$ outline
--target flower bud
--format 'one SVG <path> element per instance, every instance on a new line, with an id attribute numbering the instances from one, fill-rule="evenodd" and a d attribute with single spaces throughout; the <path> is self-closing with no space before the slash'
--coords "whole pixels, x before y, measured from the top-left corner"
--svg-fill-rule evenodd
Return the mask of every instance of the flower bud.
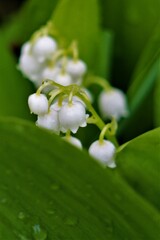
<path id="1" fill-rule="evenodd" d="M 59 74 L 60 68 L 58 67 L 51 67 L 53 68 L 49 67 L 46 67 L 42 73 L 42 77 L 43 79 L 47 79 L 55 81 L 56 76 Z"/>
<path id="2" fill-rule="evenodd" d="M 104 166 L 108 166 L 108 167 L 112 168 L 116 167 L 116 165 L 114 161 L 114 157 L 116 150 L 115 146 L 109 141 L 107 140 L 103 140 L 103 142 L 101 142 L 98 140 L 94 142 L 93 142 L 89 148 L 89 154 L 94 158 L 104 165 Z"/>
<path id="3" fill-rule="evenodd" d="M 87 67 L 85 63 L 81 60 L 76 60 L 78 61 L 73 60 L 69 60 L 67 66 L 67 71 L 73 78 L 77 78 L 81 77 L 86 73 L 87 69 Z"/>
<path id="4" fill-rule="evenodd" d="M 122 117 L 126 117 L 128 114 L 128 110 L 126 97 L 124 93 L 121 90 L 114 88 L 112 90 L 108 91 L 102 91 L 99 97 L 99 101 L 98 102 L 100 111 L 104 119 L 110 118 L 114 117 L 117 121 L 118 120 Z"/>
<path id="5" fill-rule="evenodd" d="M 57 74 L 55 78 L 55 82 L 61 85 L 66 86 L 73 84 L 72 83 L 72 79 L 70 75 L 66 73 L 62 74 L 64 73 L 60 73 L 58 74 Z"/>
<path id="6" fill-rule="evenodd" d="M 58 112 L 53 109 L 55 108 L 50 107 L 49 112 L 44 115 L 39 115 L 36 123 L 37 125 L 37 126 L 45 128 L 50 130 L 56 133 L 57 134 L 59 134 L 60 130 L 59 122 L 58 117 Z"/>
<path id="7" fill-rule="evenodd" d="M 42 79 L 41 72 L 44 67 L 44 65 L 38 63 L 34 57 L 24 49 L 22 51 L 21 57 L 20 55 L 19 63 L 18 67 L 21 72 L 28 78 L 32 81 L 35 82 L 37 82 L 41 80 Z"/>
<path id="8" fill-rule="evenodd" d="M 46 60 L 50 59 L 55 52 L 57 48 L 57 44 L 55 40 L 49 36 L 43 36 L 37 39 L 37 40 L 34 44 L 32 48 L 32 52 L 34 56 L 37 60 L 40 63 L 44 62 Z"/>
<path id="9" fill-rule="evenodd" d="M 61 131 L 65 133 L 67 130 L 71 130 L 74 133 L 76 133 L 79 127 L 86 127 L 87 123 L 86 122 L 87 117 L 84 105 L 81 103 L 76 101 L 72 101 L 72 103 L 65 103 L 62 107 L 59 112 L 59 118 L 61 129 Z"/>
<path id="10" fill-rule="evenodd" d="M 67 136 L 63 137 L 64 140 L 70 143 L 80 149 L 82 149 L 82 144 L 80 140 L 74 137 L 71 136 L 67 137 L 69 136 L 65 137 Z"/>
<path id="11" fill-rule="evenodd" d="M 31 112 L 38 115 L 43 115 L 47 113 L 48 111 L 48 101 L 47 97 L 43 94 L 39 94 L 33 93 L 35 94 L 30 95 L 28 99 L 28 104 Z"/>

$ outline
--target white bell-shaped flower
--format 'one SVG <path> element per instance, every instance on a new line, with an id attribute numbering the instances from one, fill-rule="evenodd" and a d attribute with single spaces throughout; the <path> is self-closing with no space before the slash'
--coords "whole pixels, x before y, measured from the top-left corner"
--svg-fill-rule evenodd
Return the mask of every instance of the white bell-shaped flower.
<path id="1" fill-rule="evenodd" d="M 128 109 L 126 97 L 124 93 L 121 90 L 114 88 L 112 90 L 108 91 L 102 91 L 99 97 L 99 101 L 98 102 L 100 111 L 104 119 L 110 118 L 114 117 L 117 121 L 118 120 L 122 117 L 126 117 L 128 114 Z"/>
<path id="2" fill-rule="evenodd" d="M 73 60 L 69 60 L 67 64 L 67 71 L 73 78 L 77 78 L 81 77 L 86 73 L 87 69 L 87 65 L 81 60 L 76 60 L 78 61 Z"/>
<path id="3" fill-rule="evenodd" d="M 59 74 L 60 70 L 60 68 L 56 66 L 54 67 L 46 67 L 42 73 L 42 77 L 43 79 L 47 79 L 55 81 L 56 76 Z"/>
<path id="4" fill-rule="evenodd" d="M 58 112 L 59 112 L 62 107 L 66 102 L 64 101 L 62 101 L 61 105 L 59 105 L 59 101 L 57 99 L 52 103 L 51 108 Z"/>
<path id="5" fill-rule="evenodd" d="M 44 62 L 46 60 L 51 59 L 51 58 L 57 49 L 57 44 L 56 42 L 52 37 L 48 36 L 43 36 L 39 38 L 38 38 L 32 47 L 32 52 L 34 56 L 37 60 L 40 63 Z"/>
<path id="6" fill-rule="evenodd" d="M 40 81 L 42 78 L 41 73 L 42 75 L 42 71 L 44 67 L 44 65 L 43 64 L 39 64 L 33 56 L 29 51 L 29 46 L 25 46 L 23 50 L 22 48 L 22 54 L 20 56 L 18 67 L 18 68 L 24 75 L 25 76 L 30 80 L 34 82 Z"/>
<path id="7" fill-rule="evenodd" d="M 59 112 L 59 118 L 61 129 L 61 131 L 65 133 L 66 132 L 69 130 L 70 130 L 74 133 L 76 133 L 79 127 L 86 127 L 87 123 L 86 124 L 86 120 L 88 116 L 86 113 L 84 105 L 80 102 L 76 101 L 72 101 L 72 103 L 65 103 L 61 108 Z"/>
<path id="8" fill-rule="evenodd" d="M 47 113 L 48 111 L 48 101 L 47 97 L 43 94 L 39 94 L 33 93 L 35 94 L 30 95 L 28 99 L 28 104 L 31 112 L 38 115 L 43 115 Z"/>
<path id="9" fill-rule="evenodd" d="M 36 123 L 37 125 L 37 126 L 45 128 L 54 132 L 57 134 L 59 134 L 60 130 L 60 128 L 58 116 L 58 112 L 54 110 L 55 109 L 51 106 L 48 112 L 44 115 L 39 115 Z"/>
<path id="10" fill-rule="evenodd" d="M 28 42 L 26 42 L 22 45 L 21 50 L 21 55 L 24 54 L 28 53 L 26 54 L 28 54 L 30 50 L 31 52 L 31 44 L 28 40 Z"/>
<path id="11" fill-rule="evenodd" d="M 82 88 L 82 89 L 88 98 L 88 100 L 91 102 L 89 103 L 93 103 L 93 96 L 91 92 L 86 88 Z"/>
<path id="12" fill-rule="evenodd" d="M 116 150 L 115 146 L 109 141 L 107 140 L 103 140 L 102 142 L 98 140 L 94 142 L 93 142 L 89 148 L 89 154 L 94 158 L 99 161 L 102 165 L 107 166 L 111 168 L 115 168 L 116 166 L 114 159 L 115 154 Z"/>
<path id="13" fill-rule="evenodd" d="M 80 149 L 82 149 L 82 144 L 80 140 L 74 137 L 70 136 L 67 136 L 63 137 L 64 140 L 70 143 Z"/>
<path id="14" fill-rule="evenodd" d="M 73 84 L 72 83 L 72 79 L 70 75 L 66 73 L 61 73 L 57 74 L 55 78 L 55 82 L 56 82 L 61 85 L 66 86 Z"/>

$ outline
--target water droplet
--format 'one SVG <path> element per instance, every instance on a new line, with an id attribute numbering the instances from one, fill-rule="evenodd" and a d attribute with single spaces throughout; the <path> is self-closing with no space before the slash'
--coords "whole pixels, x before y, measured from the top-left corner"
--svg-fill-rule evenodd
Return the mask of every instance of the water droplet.
<path id="1" fill-rule="evenodd" d="M 60 189 L 60 186 L 59 185 L 54 183 L 54 184 L 51 185 L 51 189 L 54 191 L 56 191 Z"/>
<path id="2" fill-rule="evenodd" d="M 21 221 L 22 220 L 25 218 L 25 214 L 23 212 L 19 212 L 18 217 Z"/>
<path id="3" fill-rule="evenodd" d="M 55 210 L 49 209 L 47 210 L 47 214 L 52 215 L 56 214 L 55 213 Z"/>
<path id="4" fill-rule="evenodd" d="M 7 175 L 10 175 L 11 174 L 11 170 L 9 169 L 7 169 L 6 172 Z"/>
<path id="5" fill-rule="evenodd" d="M 45 230 L 41 229 L 40 225 L 38 224 L 37 224 L 33 226 L 33 236 L 35 240 L 46 240 L 47 236 L 47 234 Z"/>
<path id="6" fill-rule="evenodd" d="M 65 224 L 69 226 L 74 226 L 78 224 L 78 218 L 74 217 L 68 217 L 67 219 L 66 217 Z"/>
<path id="7" fill-rule="evenodd" d="M 28 240 L 28 238 L 23 235 L 19 234 L 18 236 L 20 240 Z"/>
<path id="8" fill-rule="evenodd" d="M 0 201 L 3 205 L 4 204 L 8 201 L 7 200 L 6 198 L 2 198 Z"/>
<path id="9" fill-rule="evenodd" d="M 14 232 L 16 236 L 17 236 L 19 240 L 29 240 L 29 238 L 24 235 L 21 234 L 15 231 Z M 16 239 L 17 239 L 17 238 L 16 237 Z"/>

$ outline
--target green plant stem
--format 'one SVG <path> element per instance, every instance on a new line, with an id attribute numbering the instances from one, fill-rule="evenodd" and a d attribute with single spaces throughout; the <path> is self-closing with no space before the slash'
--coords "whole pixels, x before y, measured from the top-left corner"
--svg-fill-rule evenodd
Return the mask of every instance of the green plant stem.
<path id="1" fill-rule="evenodd" d="M 100 77 L 94 76 L 89 77 L 87 78 L 85 84 L 84 82 L 85 87 L 89 87 L 89 86 L 94 84 L 98 85 L 104 89 L 104 90 L 108 91 L 112 89 L 112 87 L 106 79 Z"/>
<path id="2" fill-rule="evenodd" d="M 86 97 L 85 94 L 81 93 L 77 93 L 76 95 L 81 99 L 83 100 L 86 105 L 88 109 L 92 114 L 95 120 L 94 123 L 98 128 L 102 131 L 102 130 L 105 126 L 105 123 L 103 121 L 97 113 L 91 104 Z M 119 145 L 117 140 L 115 136 L 111 135 L 107 132 L 106 131 L 105 135 L 107 139 L 114 143 L 114 144 L 117 148 Z"/>

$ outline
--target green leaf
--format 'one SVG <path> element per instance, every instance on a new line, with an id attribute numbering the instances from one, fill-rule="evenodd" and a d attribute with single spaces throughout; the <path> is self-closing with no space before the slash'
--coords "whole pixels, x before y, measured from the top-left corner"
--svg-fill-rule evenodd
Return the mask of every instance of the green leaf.
<path id="1" fill-rule="evenodd" d="M 110 74 L 111 66 L 111 62 L 113 50 L 113 33 L 110 31 L 106 31 L 108 30 L 101 32 L 100 38 L 99 45 L 97 52 L 97 58 L 94 70 L 95 73 L 100 76 L 104 78 L 109 78 Z"/>
<path id="2" fill-rule="evenodd" d="M 147 117 L 148 111 L 147 112 L 143 105 L 146 100 L 146 98 L 150 98 L 151 91 L 153 91 L 158 74 L 159 63 L 160 49 L 159 45 L 160 37 L 160 33 L 159 29 L 155 28 L 154 33 L 146 47 L 136 67 L 132 78 L 130 87 L 129 88 L 127 93 L 129 104 L 130 113 L 129 118 L 121 122 L 119 132 L 125 131 L 131 129 L 131 126 L 135 125 L 136 127 L 137 123 L 138 120 L 140 125 L 140 120 L 138 119 L 141 119 L 139 113 L 144 112 L 144 117 L 148 118 Z M 150 113 L 150 122 L 154 121 L 153 120 L 151 116 L 152 113 Z M 144 124 L 144 130 L 145 128 L 145 122 Z"/>
<path id="3" fill-rule="evenodd" d="M 151 131 L 140 136 L 129 142 L 126 146 L 118 155 L 118 160 L 117 158 L 118 166 L 118 171 L 131 186 L 144 198 L 151 202 L 154 206 L 160 210 L 160 201 L 159 203 L 160 195 L 159 187 L 160 179 L 160 150 L 159 152 L 160 146 L 160 128 Z"/>
<path id="4" fill-rule="evenodd" d="M 6 44 L 5 37 L 1 36 L 0 37 L 0 53 L 1 51 L 0 66 L 1 85 L 0 90 L 0 115 L 7 116 L 16 116 L 18 117 L 30 119 L 31 117 L 28 110 L 27 102 L 28 96 L 32 89 L 31 85 L 28 80 L 24 79 L 21 74 L 17 69 L 17 64 L 15 59 L 12 54 L 10 48 L 9 50 Z"/>
<path id="5" fill-rule="evenodd" d="M 1 239 L 10 240 L 15 240 L 19 239 L 24 240 L 30 239 L 41 240 L 63 240 L 75 240 L 90 239 L 95 240 L 99 239 L 104 240 L 140 239 L 155 240 L 159 239 L 160 215 L 154 207 L 131 188 L 128 183 L 123 180 L 116 170 L 104 169 L 99 164 L 89 157 L 87 153 L 79 150 L 64 142 L 59 137 L 40 129 L 30 123 L 16 119 L 0 119 L 0 174 L 1 178 L 0 185 L 0 219 L 3 219 L 0 225 L 0 235 Z"/>
<path id="6" fill-rule="evenodd" d="M 132 78 L 131 85 L 128 90 L 128 96 L 130 103 L 131 107 L 131 111 L 134 112 L 139 106 L 150 89 L 152 88 L 158 74 L 159 59 L 160 53 L 159 40 L 160 42 L 160 33 L 159 28 L 158 26 L 158 30 L 156 26 L 154 33 L 146 47 L 138 63 Z"/>
<path id="7" fill-rule="evenodd" d="M 7 22 L 3 28 L 6 39 L 9 43 L 20 44 L 28 40 L 31 36 L 34 31 L 35 31 L 47 22 L 53 13 L 54 10 L 57 4 L 58 0 L 47 0 L 43 1 L 35 0 L 27 0 L 23 5 L 20 10 L 20 11 L 15 14 L 11 19 L 11 21 Z"/>
<path id="8" fill-rule="evenodd" d="M 157 128 L 158 127 L 160 126 L 160 60 L 159 58 L 158 73 L 157 80 L 155 85 L 154 94 L 154 124 Z"/>
<path id="9" fill-rule="evenodd" d="M 152 35 L 154 30 L 156 26 L 159 27 L 159 16 L 160 0 L 137 0 L 131 1 L 125 0 L 121 1 L 117 0 L 112 1 L 100 0 L 101 4 L 103 20 L 103 24 L 105 28 L 110 28 L 115 34 L 115 47 L 114 51 L 115 55 L 114 70 L 114 78 L 117 77 L 116 83 L 120 86 L 128 87 L 128 81 L 132 73 L 133 69 L 139 58 L 145 48 L 147 43 Z M 123 83 L 119 83 L 119 79 L 123 79 Z"/>
<path id="10" fill-rule="evenodd" d="M 9 21 L 0 31 L 0 50 L 1 54 L 0 63 L 1 89 L 0 87 L 0 115 L 4 115 L 15 116 L 27 119 L 32 119 L 28 109 L 27 102 L 28 95 L 33 91 L 33 87 L 28 80 L 23 78 L 22 74 L 17 70 L 17 60 L 14 55 L 12 50 L 14 46 L 17 46 L 23 42 L 29 39 L 34 30 L 35 30 L 47 21 L 51 15 L 56 4 L 56 1 L 48 0 L 44 1 L 31 0 L 26 2 L 18 14 L 13 17 L 12 21 Z"/>
<path id="11" fill-rule="evenodd" d="M 96 48 L 98 43 L 99 25 L 99 11 L 98 4 L 97 0 L 89 0 L 85 1 L 77 0 L 71 1 L 73 0 L 61 0 L 57 6 L 53 16 L 53 22 L 61 36 L 62 36 L 66 39 L 68 43 L 72 42 L 73 40 L 77 40 L 78 42 L 79 47 L 80 57 L 86 61 L 89 66 L 89 67 L 94 66 L 95 62 L 95 60 Z"/>

